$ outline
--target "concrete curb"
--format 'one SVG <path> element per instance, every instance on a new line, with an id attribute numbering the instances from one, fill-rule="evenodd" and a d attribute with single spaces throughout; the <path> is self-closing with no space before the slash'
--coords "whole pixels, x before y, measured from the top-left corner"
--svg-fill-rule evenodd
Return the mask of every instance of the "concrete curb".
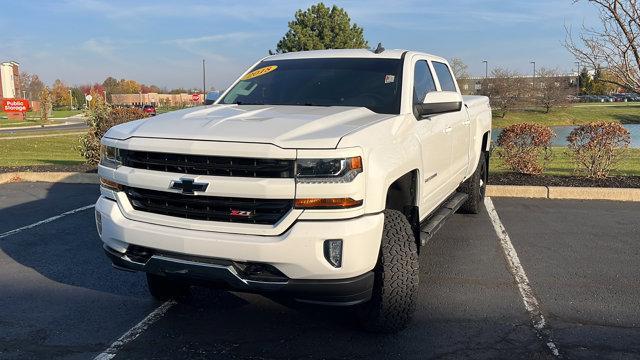
<path id="1" fill-rule="evenodd" d="M 552 199 L 579 200 L 604 200 L 619 201 L 640 202 L 640 188 L 608 188 L 586 187 L 568 187 L 546 186 L 522 186 L 500 185 L 487 185 L 487 196 L 498 197 L 540 198 Z"/>
<path id="2" fill-rule="evenodd" d="M 555 199 L 596 200 L 628 201 L 635 202 L 640 202 L 640 189 L 636 188 L 604 188 L 570 187 L 526 186 L 497 185 L 487 185 L 487 196 L 494 197 L 534 198 Z M 54 182 L 84 184 L 99 184 L 98 174 L 94 173 L 58 172 L 14 172 L 10 173 L 0 174 L 0 184 L 16 182 Z"/>

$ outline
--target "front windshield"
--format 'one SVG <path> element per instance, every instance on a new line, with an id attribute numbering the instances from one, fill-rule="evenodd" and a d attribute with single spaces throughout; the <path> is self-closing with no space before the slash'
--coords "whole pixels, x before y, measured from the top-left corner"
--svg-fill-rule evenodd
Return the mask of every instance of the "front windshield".
<path id="1" fill-rule="evenodd" d="M 320 59 L 306 59 L 267 61 L 261 62 L 242 78 L 219 103 L 225 104 L 256 105 L 340 106 L 365 107 L 377 113 L 398 114 L 400 109 L 402 61 L 397 59 L 344 58 L 324 58 Z"/>

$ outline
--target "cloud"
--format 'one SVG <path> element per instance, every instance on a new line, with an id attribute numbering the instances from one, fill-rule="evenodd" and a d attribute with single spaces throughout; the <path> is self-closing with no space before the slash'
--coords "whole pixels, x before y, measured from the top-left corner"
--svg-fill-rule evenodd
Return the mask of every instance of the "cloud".
<path id="1" fill-rule="evenodd" d="M 217 34 L 195 37 L 174 39 L 163 41 L 169 44 L 183 45 L 205 43 L 213 42 L 236 41 L 245 40 L 265 35 L 263 34 L 242 32 L 236 32 L 232 33 L 222 34 Z"/>

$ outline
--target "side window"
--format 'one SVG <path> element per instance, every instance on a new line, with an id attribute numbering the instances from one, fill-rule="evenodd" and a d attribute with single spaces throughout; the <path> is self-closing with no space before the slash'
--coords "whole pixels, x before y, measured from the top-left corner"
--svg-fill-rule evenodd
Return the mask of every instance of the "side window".
<path id="1" fill-rule="evenodd" d="M 434 80 L 427 63 L 425 60 L 420 60 L 415 64 L 414 75 L 414 104 L 421 103 L 428 92 L 435 91 L 436 89 Z"/>
<path id="2" fill-rule="evenodd" d="M 435 71 L 439 80 L 442 91 L 457 91 L 453 78 L 449 69 L 447 65 L 443 63 L 433 61 L 432 63 Z"/>

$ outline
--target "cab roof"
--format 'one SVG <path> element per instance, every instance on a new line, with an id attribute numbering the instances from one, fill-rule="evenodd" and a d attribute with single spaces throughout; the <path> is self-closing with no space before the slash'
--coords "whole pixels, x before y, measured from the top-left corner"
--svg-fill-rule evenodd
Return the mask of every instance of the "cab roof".
<path id="1" fill-rule="evenodd" d="M 440 57 L 424 53 L 416 52 L 400 49 L 389 49 L 377 54 L 367 49 L 334 49 L 330 50 L 316 50 L 284 53 L 267 56 L 263 60 L 271 61 L 297 59 L 326 58 L 377 58 L 400 59 L 404 53 L 424 55 L 432 60 L 441 61 L 446 60 Z"/>

